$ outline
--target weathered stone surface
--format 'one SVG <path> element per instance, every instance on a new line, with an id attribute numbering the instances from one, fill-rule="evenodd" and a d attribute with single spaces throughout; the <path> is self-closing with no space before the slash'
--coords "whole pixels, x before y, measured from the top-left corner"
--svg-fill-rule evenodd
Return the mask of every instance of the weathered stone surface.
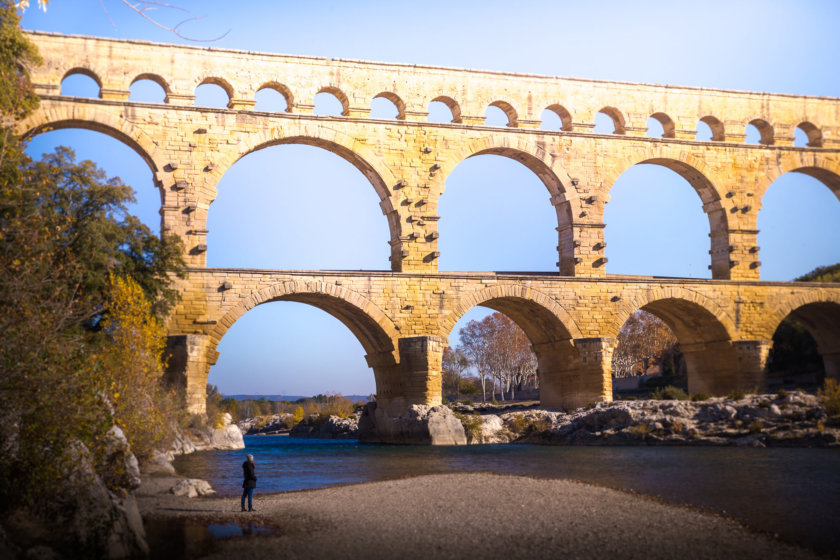
<path id="1" fill-rule="evenodd" d="M 214 494 L 215 492 L 209 483 L 200 479 L 179 479 L 169 492 L 177 496 L 185 496 L 189 498 Z"/>
<path id="2" fill-rule="evenodd" d="M 283 413 L 275 415 L 244 419 L 237 423 L 241 433 L 245 435 L 255 435 L 259 434 L 268 435 L 286 433 L 290 430 L 289 426 L 293 424 L 293 415 L 288 413 Z"/>
<path id="3" fill-rule="evenodd" d="M 840 427 L 830 425 L 819 399 L 812 395 L 795 392 L 781 399 L 778 395 L 752 395 L 739 400 L 716 398 L 698 402 L 678 401 L 622 401 L 598 404 L 592 408 L 576 410 L 570 414 L 538 410 L 482 415 L 482 437 L 470 439 L 469 443 L 492 443 L 512 441 L 566 445 L 727 445 L 760 447 L 769 446 L 810 446 L 833 447 L 840 446 Z"/>
<path id="4" fill-rule="evenodd" d="M 290 436 L 297 437 L 306 437 L 336 439 L 353 439 L 358 437 L 359 427 L 359 414 L 346 418 L 342 418 L 338 416 L 332 415 L 322 422 L 318 420 L 318 415 L 314 415 L 295 425 L 289 433 Z"/>
<path id="5" fill-rule="evenodd" d="M 383 408 L 374 403 L 368 403 L 364 409 L 359 421 L 359 441 L 401 444 L 456 445 L 465 445 L 467 441 L 463 426 L 450 408 L 442 406 L 432 407 L 421 405 L 410 405 L 406 414 L 398 416 L 389 416 Z"/>
<path id="6" fill-rule="evenodd" d="M 217 360 L 219 342 L 234 322 L 255 306 L 278 300 L 304 302 L 339 317 L 359 338 L 376 381 L 377 401 L 394 416 L 406 414 L 410 404 L 441 405 L 440 357 L 451 330 L 470 308 L 491 302 L 493 308 L 513 316 L 528 334 L 540 365 L 542 406 L 569 410 L 612 398 L 610 362 L 618 331 L 632 312 L 642 308 L 667 319 L 686 357 L 690 393 L 722 394 L 765 385 L 764 367 L 776 327 L 791 312 L 810 327 L 830 377 L 840 377 L 840 286 L 826 284 L 760 283 L 757 216 L 763 195 L 773 181 L 788 171 L 806 173 L 840 194 L 840 99 L 586 80 L 252 53 L 244 66 L 242 52 L 29 32 L 46 63 L 31 70 L 41 106 L 17 126 L 22 136 L 65 127 L 91 128 L 126 142 L 148 162 L 161 193 L 162 228 L 183 238 L 188 274 L 177 286 L 183 298 L 166 323 L 168 332 L 181 343 L 172 374 L 185 384 L 188 410 L 203 413 L 208 370 Z M 388 225 L 392 272 L 306 272 L 206 268 L 207 223 L 220 178 L 243 154 L 286 141 L 319 146 L 349 160 L 370 180 Z M 439 203 L 448 174 L 463 160 L 477 154 L 497 154 L 520 162 L 542 179 L 557 217 L 558 274 L 439 273 Z M 682 176 L 694 189 L 708 218 L 711 280 L 609 276 L 604 251 L 604 211 L 614 182 L 638 162 L 662 166 Z M 232 98 L 226 109 L 192 107 L 195 86 L 209 76 L 226 87 Z M 128 99 L 129 86 L 139 76 L 156 78 L 168 89 L 165 104 L 136 103 Z M 77 72 L 93 77 L 101 84 L 99 100 L 60 96 L 61 80 Z M 269 83 L 287 98 L 289 113 L 253 112 L 255 91 Z M 339 118 L 312 115 L 313 97 L 326 86 L 345 106 Z M 371 100 L 382 95 L 397 101 L 400 116 L 394 120 L 368 118 Z M 453 113 L 453 123 L 425 123 L 429 101 L 444 95 Z M 503 108 L 509 119 L 508 127 L 482 127 L 484 111 L 490 103 Z M 593 134 L 592 123 L 597 112 L 605 112 L 615 123 L 615 135 Z M 542 110 L 553 110 L 563 121 L 562 131 L 539 130 Z M 664 138 L 643 138 L 650 116 L 663 123 Z M 761 129 L 761 144 L 744 145 L 744 130 L 749 122 Z M 714 141 L 695 141 L 696 124 L 701 120 L 713 129 Z M 793 130 L 800 125 L 810 139 L 807 147 L 792 147 Z M 383 84 L 392 84 L 394 91 L 382 93 Z M 355 240 L 337 234 L 340 244 Z"/>

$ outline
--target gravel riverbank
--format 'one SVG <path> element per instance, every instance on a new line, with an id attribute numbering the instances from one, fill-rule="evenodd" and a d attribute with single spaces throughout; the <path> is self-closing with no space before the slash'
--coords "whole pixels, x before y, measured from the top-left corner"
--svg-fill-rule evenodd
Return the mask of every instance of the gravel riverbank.
<path id="1" fill-rule="evenodd" d="M 256 513 L 240 513 L 238 499 L 208 497 L 191 499 L 166 493 L 173 483 L 173 478 L 147 477 L 138 491 L 138 503 L 144 519 L 219 523 L 255 521 L 276 528 L 275 535 L 217 540 L 207 558 L 419 558 L 599 558 L 610 557 L 650 559 L 695 558 L 781 559 L 822 557 L 751 530 L 723 517 L 664 503 L 643 496 L 572 481 L 472 473 L 427 476 L 306 491 L 255 496 Z"/>

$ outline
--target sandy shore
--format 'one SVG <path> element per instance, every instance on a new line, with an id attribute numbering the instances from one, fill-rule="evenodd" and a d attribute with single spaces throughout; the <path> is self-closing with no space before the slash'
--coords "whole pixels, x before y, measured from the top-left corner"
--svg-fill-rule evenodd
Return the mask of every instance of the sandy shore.
<path id="1" fill-rule="evenodd" d="M 646 497 L 571 481 L 471 473 L 426 476 L 308 491 L 255 496 L 256 513 L 240 513 L 238 498 L 180 498 L 164 493 L 174 479 L 148 478 L 137 494 L 143 518 L 183 518 L 211 522 L 257 521 L 277 528 L 275 535 L 218 540 L 208 558 L 316 558 L 357 559 L 502 558 L 506 560 L 521 558 L 649 558 L 765 559 L 817 558 L 821 557 L 748 529 L 722 517 L 662 503 Z"/>

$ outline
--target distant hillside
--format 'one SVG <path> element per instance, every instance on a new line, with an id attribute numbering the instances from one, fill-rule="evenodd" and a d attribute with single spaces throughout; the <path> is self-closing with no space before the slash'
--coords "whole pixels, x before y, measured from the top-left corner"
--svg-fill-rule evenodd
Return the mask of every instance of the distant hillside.
<path id="1" fill-rule="evenodd" d="M 800 277 L 795 279 L 795 281 L 820 282 L 840 282 L 840 263 L 832 265 L 819 267 Z"/>
<path id="2" fill-rule="evenodd" d="M 262 398 L 264 398 L 269 401 L 286 401 L 293 402 L 302 399 L 312 398 L 313 395 L 304 396 L 300 395 L 270 395 L 248 394 L 236 394 L 232 395 L 224 395 L 225 398 L 232 398 L 239 401 L 249 400 L 247 399 L 256 400 Z M 341 395 L 344 397 L 354 402 L 367 402 L 369 399 L 369 395 Z"/>

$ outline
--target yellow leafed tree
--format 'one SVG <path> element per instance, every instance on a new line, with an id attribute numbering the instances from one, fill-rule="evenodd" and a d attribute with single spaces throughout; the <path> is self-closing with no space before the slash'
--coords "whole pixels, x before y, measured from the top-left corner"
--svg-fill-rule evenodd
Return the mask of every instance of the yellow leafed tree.
<path id="1" fill-rule="evenodd" d="M 111 275 L 109 285 L 108 313 L 103 320 L 102 327 L 108 338 L 108 342 L 103 348 L 101 362 L 104 374 L 109 381 L 108 396 L 114 406 L 116 423 L 123 429 L 135 454 L 141 457 L 147 456 L 155 447 L 165 442 L 174 418 L 175 404 L 173 395 L 163 385 L 165 337 L 165 332 L 161 323 L 152 313 L 151 305 L 138 284 L 129 278 L 116 277 Z"/>

